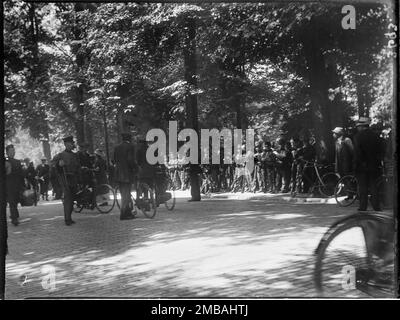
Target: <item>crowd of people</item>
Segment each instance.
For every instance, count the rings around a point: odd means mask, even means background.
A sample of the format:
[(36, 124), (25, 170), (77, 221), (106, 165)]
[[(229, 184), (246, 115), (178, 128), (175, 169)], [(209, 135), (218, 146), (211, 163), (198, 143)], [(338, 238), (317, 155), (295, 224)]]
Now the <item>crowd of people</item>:
[[(132, 136), (124, 132), (121, 144), (115, 147), (113, 158), (108, 166), (103, 150), (97, 149), (91, 155), (88, 150), (89, 144), (84, 142), (80, 143), (78, 152), (74, 152), (75, 144), (72, 136), (64, 138), (65, 150), (56, 155), (49, 164), (47, 159), (41, 159), (41, 164), (35, 168), (34, 163), (27, 159), (20, 161), (15, 159), (15, 149), (13, 145), (6, 146), (7, 200), (9, 204), (12, 224), (18, 225), (19, 212), (17, 208), (22, 190), (29, 188), (37, 190), (43, 200), (49, 201), (49, 190), (52, 190), (53, 199), (63, 199), (65, 220), (67, 226), (74, 223), (71, 217), (74, 198), (81, 186), (93, 188), (95, 184), (109, 184), (113, 187), (118, 186), (121, 193), (121, 220), (128, 220), (133, 218), (129, 203), (131, 186), (137, 178), (150, 184), (154, 181), (165, 186), (164, 191), (168, 188), (185, 190), (190, 188), (191, 165), (166, 164), (165, 171), (169, 176), (169, 186), (165, 182), (153, 180), (156, 175), (154, 166), (148, 164), (146, 158), (147, 143), (143, 138), (136, 144), (132, 143)], [(247, 154), (254, 158), (255, 167), (252, 172), (246, 171), (243, 163), (224, 164), (222, 149), (220, 164), (200, 165), (201, 170), (195, 173), (201, 176), (201, 193), (225, 191), (242, 191), (273, 193), (309, 193), (312, 186), (312, 178), (315, 174), (312, 166), (305, 165), (317, 161), (317, 157), (314, 138), (306, 137), (299, 139), (294, 137), (286, 140), (281, 138), (273, 142), (261, 141), (256, 143), (254, 151)], [(377, 131), (372, 129), (368, 118), (360, 118), (356, 125), (356, 134), (348, 135), (342, 127), (336, 127), (332, 131), (335, 142), (335, 160), (331, 170), (339, 176), (355, 174), (359, 183), (360, 203), (359, 210), (367, 210), (369, 192), (371, 196), (371, 203), (375, 211), (380, 211), (376, 181), (384, 168), (388, 175), (392, 174), (393, 166), (390, 131)], [(243, 147), (243, 156), (247, 152)]]

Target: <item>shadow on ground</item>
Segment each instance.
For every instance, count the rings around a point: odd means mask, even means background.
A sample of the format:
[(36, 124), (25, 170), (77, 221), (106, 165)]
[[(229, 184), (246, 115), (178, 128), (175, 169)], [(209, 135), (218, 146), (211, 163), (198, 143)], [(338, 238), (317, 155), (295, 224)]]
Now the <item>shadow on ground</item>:
[[(23, 298), (45, 296), (68, 296), (173, 297), (300, 297), (316, 295), (312, 281), (313, 259), (312, 253), (323, 233), (331, 223), (339, 218), (352, 213), (354, 209), (341, 209), (327, 205), (315, 204), (285, 204), (269, 203), (264, 200), (245, 201), (225, 200), (207, 200), (189, 203), (180, 198), (174, 211), (170, 212), (161, 207), (154, 220), (141, 216), (131, 221), (120, 221), (116, 208), (112, 213), (105, 215), (89, 212), (74, 214), (77, 224), (69, 228), (63, 226), (62, 205), (37, 206), (31, 213), (26, 212), (23, 216), (30, 220), (9, 231), (10, 254), (7, 261), (7, 298)], [(43, 267), (49, 265), (55, 267), (56, 289), (52, 292), (43, 277), (47, 274)], [(20, 276), (25, 274), (29, 279), (22, 286)]]

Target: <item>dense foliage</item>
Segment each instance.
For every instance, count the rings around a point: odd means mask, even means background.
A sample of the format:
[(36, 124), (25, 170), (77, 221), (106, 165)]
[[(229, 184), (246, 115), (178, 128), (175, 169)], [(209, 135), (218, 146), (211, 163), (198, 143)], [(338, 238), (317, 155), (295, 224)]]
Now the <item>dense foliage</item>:
[(330, 130), (336, 126), (351, 126), (355, 116), (366, 115), (385, 125), (391, 123), (393, 104), (393, 52), (387, 45), (386, 34), (391, 20), (392, 8), (382, 4), (357, 4), (357, 26), (355, 30), (344, 30), (341, 26), (341, 4), (297, 4), (217, 3), (212, 4), (78, 3), (31, 3), (14, 0), (4, 1), (5, 122), (11, 139), (18, 127), (28, 129), (31, 137), (43, 141), (44, 153), (48, 156), (50, 144), (67, 134), (73, 134), (80, 141), (86, 140), (95, 148), (110, 148), (118, 142), (119, 132), (129, 130), (141, 134), (154, 127), (166, 128), (169, 120), (178, 120), (180, 127), (198, 124), (199, 128), (255, 128), (259, 139), (269, 140), (284, 136), (316, 137), (319, 157), (331, 159), (332, 141)]

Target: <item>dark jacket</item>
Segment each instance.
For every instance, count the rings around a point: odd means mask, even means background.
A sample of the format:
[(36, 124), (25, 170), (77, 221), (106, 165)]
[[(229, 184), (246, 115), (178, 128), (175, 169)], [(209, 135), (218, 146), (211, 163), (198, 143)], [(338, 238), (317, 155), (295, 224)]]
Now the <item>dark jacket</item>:
[[(68, 150), (64, 150), (64, 151), (58, 154), (53, 158), (52, 162), (52, 166), (55, 166), (57, 175), (59, 179), (61, 179), (60, 183), (65, 183), (64, 178), (64, 172), (68, 180), (68, 184), (72, 186), (80, 182), (82, 173), (80, 164), (79, 159), (77, 154), (73, 152)], [(63, 167), (59, 166), (59, 162), (61, 159), (64, 163)]]
[(17, 193), (22, 191), (24, 187), (24, 174), (21, 162), (20, 160), (6, 158), (6, 161), (11, 169), (9, 173), (7, 171), (6, 178), (6, 192), (9, 193)]
[(339, 137), (335, 142), (335, 171), (341, 176), (349, 174), (353, 171), (353, 165), (354, 149), (353, 144), (350, 138)]
[(92, 168), (93, 161), (92, 160), (91, 156), (85, 151), (79, 151), (78, 150), (77, 155), (79, 159), (80, 165), (83, 167)]
[(135, 148), (133, 144), (124, 140), (123, 142), (115, 147), (114, 152), (115, 169), (114, 176), (114, 181), (118, 183), (131, 183), (134, 181), (134, 177), (137, 173), (137, 165), (136, 161)]
[(362, 172), (377, 173), (381, 170), (382, 161), (384, 158), (384, 145), (381, 138), (369, 128), (357, 133), (354, 137), (354, 167), (356, 172)]
[(49, 179), (50, 173), (50, 168), (48, 164), (39, 164), (36, 169), (37, 175), (41, 178), (42, 178), (46, 181), (50, 180)]

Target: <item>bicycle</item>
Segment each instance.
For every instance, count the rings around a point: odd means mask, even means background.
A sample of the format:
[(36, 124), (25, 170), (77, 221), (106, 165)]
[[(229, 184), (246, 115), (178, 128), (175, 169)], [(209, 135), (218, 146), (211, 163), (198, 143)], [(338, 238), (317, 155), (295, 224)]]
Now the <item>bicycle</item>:
[[(352, 205), (359, 197), (359, 190), (357, 178), (353, 175), (346, 175), (340, 178), (335, 188), (335, 199), (337, 203), (340, 207), (346, 207)], [(386, 209), (389, 205), (387, 202), (388, 187), (391, 185), (390, 179), (392, 178), (383, 174), (377, 179), (376, 183), (378, 190), (378, 195), (381, 207)]]
[(211, 179), (211, 176), (209, 171), (204, 171), (200, 176), (200, 192), (205, 195), (209, 195), (211, 193), (216, 191), (217, 187), (216, 183)]
[(375, 297), (386, 297), (394, 294), (394, 234), (394, 218), (386, 214), (376, 213), (357, 213), (339, 220), (331, 225), (320, 241), (314, 253), (316, 259), (314, 269), (313, 278), (318, 294), (329, 297), (341, 295), (345, 292), (351, 296), (359, 296), (363, 294)]
[[(174, 181), (168, 169), (164, 169), (160, 166), (155, 173), (156, 176), (152, 183), (153, 188), (154, 186), (156, 203), (157, 207), (163, 203), (168, 211), (172, 211), (175, 207), (176, 203), (175, 191), (176, 187), (177, 189), (176, 180)], [(168, 192), (164, 191), (168, 190)]]
[(94, 187), (91, 187), (87, 185), (80, 189), (75, 196), (73, 207), (74, 212), (79, 213), (84, 209), (94, 210), (95, 207), (101, 213), (108, 213), (114, 208), (116, 200), (114, 189), (110, 185), (106, 184), (96, 185), (96, 180), (93, 173), (94, 169), (89, 169), (90, 171)]
[[(305, 178), (311, 186), (311, 193), (316, 194), (316, 189), (322, 195), (326, 197), (330, 197), (334, 196), (335, 192), (335, 187), (339, 179), (339, 175), (331, 171), (331, 165), (325, 165), (319, 164), (315, 161), (300, 160), (304, 164), (301, 169), (297, 174), (296, 179), (296, 186), (297, 190), (292, 190), (292, 197), (295, 197), (301, 188)], [(314, 173), (315, 173), (316, 179), (313, 178), (306, 174), (308, 168), (312, 168)], [(321, 170), (329, 171), (321, 176)]]
[(358, 199), (359, 195), (358, 188), (358, 183), (356, 177), (353, 175), (346, 175), (341, 177), (335, 187), (335, 199), (337, 203), (340, 207), (345, 207), (349, 206), (354, 203), (356, 199)]
[[(135, 186), (134, 190), (131, 190), (131, 196), (129, 202), (129, 207), (132, 213), (135, 217), (139, 211), (143, 213), (147, 218), (153, 218), (156, 214), (157, 209), (155, 192), (149, 185), (143, 182), (138, 182)], [(120, 204), (121, 194), (118, 185), (115, 189), (116, 201), (118, 207), (120, 210)]]

